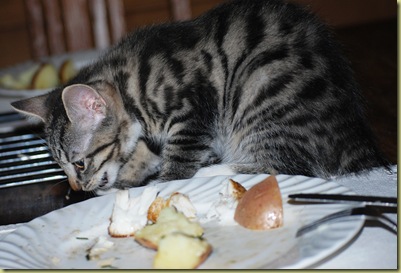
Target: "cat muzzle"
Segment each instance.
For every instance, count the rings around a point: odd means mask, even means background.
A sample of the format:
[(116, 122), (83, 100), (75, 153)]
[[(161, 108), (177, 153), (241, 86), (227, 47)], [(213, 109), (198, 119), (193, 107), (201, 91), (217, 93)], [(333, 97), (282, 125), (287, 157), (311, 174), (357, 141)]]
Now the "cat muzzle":
[(80, 190), (87, 191), (92, 191), (98, 189), (106, 189), (109, 181), (108, 178), (107, 172), (104, 172), (100, 180), (93, 179), (88, 183), (83, 183), (83, 185), (79, 184), (76, 180), (72, 179), (69, 182), (72, 189), (76, 191)]
[(82, 187), (81, 185), (77, 183), (77, 181), (73, 179), (70, 179), (68, 180), (71, 188), (75, 191), (79, 191), (83, 188)]
[(108, 183), (108, 176), (107, 172), (105, 172), (102, 177), (100, 183), (99, 188), (101, 188), (105, 187)]

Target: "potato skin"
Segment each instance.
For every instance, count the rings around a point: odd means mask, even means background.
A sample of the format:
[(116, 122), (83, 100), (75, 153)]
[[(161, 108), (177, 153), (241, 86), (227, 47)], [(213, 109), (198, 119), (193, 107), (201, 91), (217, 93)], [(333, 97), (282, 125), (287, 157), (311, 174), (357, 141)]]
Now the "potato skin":
[(232, 179), (229, 179), (229, 183), (230, 182), (233, 189), (232, 195), (236, 200), (240, 200), (244, 194), (245, 194), (246, 190), (241, 184), (237, 182)]
[(265, 230), (280, 227), (283, 225), (283, 209), (281, 193), (275, 176), (270, 176), (252, 187), (244, 193), (237, 206), (234, 216), (234, 220), (243, 227), (254, 230)]
[(135, 240), (141, 245), (147, 248), (154, 249), (152, 250), (156, 250), (158, 249), (158, 245), (154, 242), (145, 238), (143, 238), (135, 237)]
[(153, 222), (154, 223), (156, 222), (161, 210), (167, 206), (166, 202), (163, 197), (158, 196), (152, 203), (148, 209), (147, 216), (147, 218), (148, 220)]

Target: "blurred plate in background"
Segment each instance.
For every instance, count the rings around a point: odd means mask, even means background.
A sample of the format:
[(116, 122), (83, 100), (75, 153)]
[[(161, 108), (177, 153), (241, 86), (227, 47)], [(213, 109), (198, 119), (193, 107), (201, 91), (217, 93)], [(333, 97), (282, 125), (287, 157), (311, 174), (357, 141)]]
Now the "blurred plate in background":
[[(76, 69), (78, 70), (83, 67), (95, 60), (99, 57), (102, 51), (96, 50), (89, 50), (91, 51), (86, 51), (70, 53), (43, 58), (38, 61), (28, 61), (17, 65), (2, 69), (0, 69), (0, 78), (7, 74), (13, 76), (11, 77), (17, 78), (21, 73), (36, 69), (43, 63), (49, 63), (54, 65), (58, 69), (63, 63), (65, 61), (70, 59), (73, 63)], [(9, 89), (3, 86), (0, 86), (0, 99), (2, 97), (20, 99), (20, 98), (31, 97), (44, 94), (48, 92), (54, 88), (44, 89)]]

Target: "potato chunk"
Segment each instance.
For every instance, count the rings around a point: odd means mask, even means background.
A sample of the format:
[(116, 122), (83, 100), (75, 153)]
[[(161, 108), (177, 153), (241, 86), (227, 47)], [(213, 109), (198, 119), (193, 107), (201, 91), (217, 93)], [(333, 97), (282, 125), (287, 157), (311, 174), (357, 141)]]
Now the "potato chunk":
[(60, 67), (59, 72), (59, 77), (62, 84), (64, 84), (66, 83), (77, 74), (77, 71), (72, 60), (70, 59), (68, 59), (64, 61)]
[(255, 185), (245, 192), (241, 199), (239, 201), (235, 211), (234, 218), (237, 223), (246, 228), (254, 230), (265, 230), (279, 227), (283, 225), (283, 207), (281, 193), (275, 176), (269, 176), (261, 182)]
[(135, 240), (141, 244), (145, 246), (153, 249), (157, 249), (160, 239), (165, 236), (172, 233), (176, 232), (180, 232), (190, 236), (198, 237), (202, 236), (204, 231), (198, 222), (191, 222), (183, 213), (179, 212), (173, 207), (166, 207), (161, 210), (158, 218), (156, 224), (148, 225), (136, 232), (135, 236)]
[(44, 89), (53, 88), (59, 85), (59, 81), (58, 72), (56, 68), (52, 64), (48, 63), (43, 63), (39, 68), (34, 75), (32, 79), (31, 86), (32, 89)]
[(210, 255), (212, 248), (206, 240), (196, 237), (192, 237), (182, 233), (172, 233), (165, 236), (160, 240), (157, 253), (154, 260), (153, 267), (156, 269), (193, 269), (199, 266)]

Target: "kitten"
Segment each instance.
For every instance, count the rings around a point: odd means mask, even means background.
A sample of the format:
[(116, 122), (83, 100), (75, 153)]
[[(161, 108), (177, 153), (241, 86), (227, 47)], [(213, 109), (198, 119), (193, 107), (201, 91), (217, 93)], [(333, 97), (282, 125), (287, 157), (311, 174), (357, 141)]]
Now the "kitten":
[(361, 96), (349, 65), (329, 31), (314, 15), (295, 5), (276, 0), (238, 0), (225, 3), (194, 20), (145, 27), (130, 34), (94, 63), (84, 68), (67, 85), (57, 88), (48, 94), (12, 103), (15, 109), (29, 115), (40, 117), (44, 121), (48, 144), (55, 159), (65, 171), (74, 190), (101, 191), (145, 185), (151, 181), (166, 181), (192, 177), (200, 168), (222, 163), (235, 173), (278, 173), (313, 176), (326, 178), (388, 165), (377, 148), (364, 114)]

